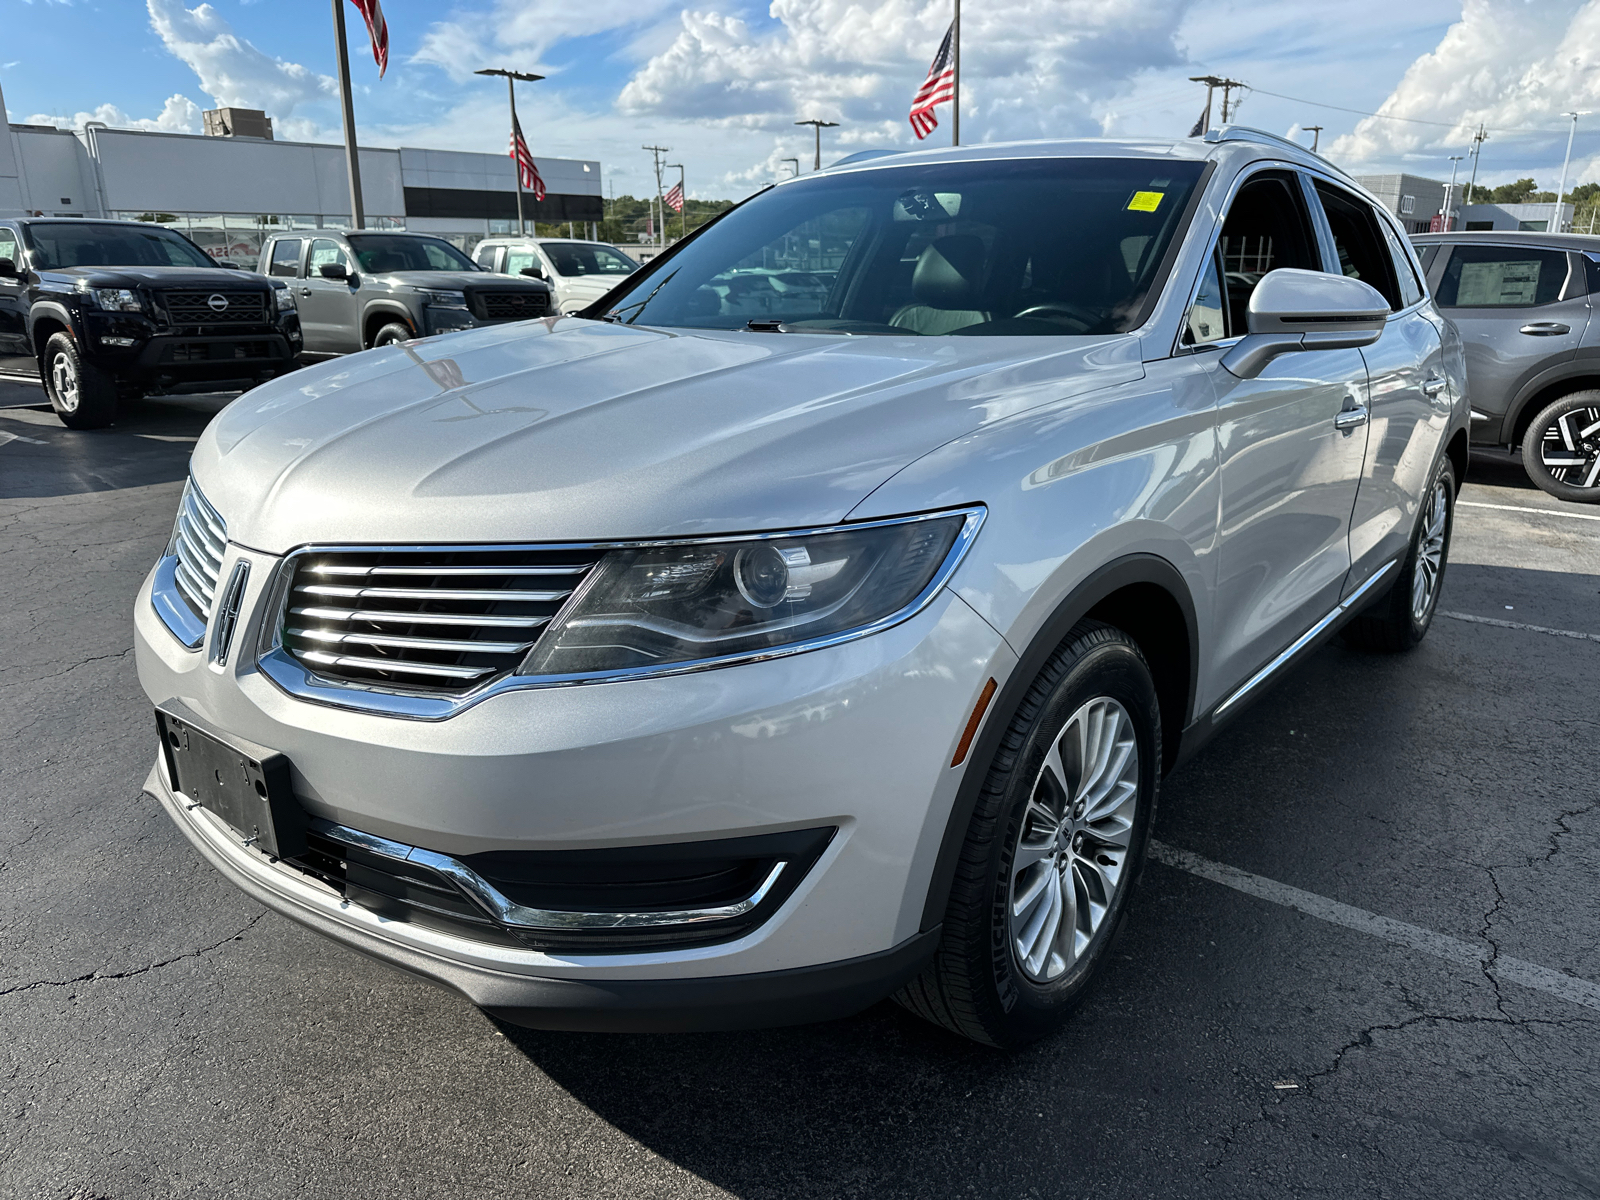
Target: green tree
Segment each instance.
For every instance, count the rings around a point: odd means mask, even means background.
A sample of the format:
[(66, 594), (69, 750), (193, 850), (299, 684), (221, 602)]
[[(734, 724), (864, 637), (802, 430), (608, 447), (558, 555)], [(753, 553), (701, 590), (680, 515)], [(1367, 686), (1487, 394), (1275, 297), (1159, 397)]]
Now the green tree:
[(1510, 184), (1501, 185), (1491, 191), (1488, 198), (1490, 203), (1499, 204), (1517, 204), (1530, 202), (1534, 197), (1536, 185), (1532, 178), (1522, 178)]

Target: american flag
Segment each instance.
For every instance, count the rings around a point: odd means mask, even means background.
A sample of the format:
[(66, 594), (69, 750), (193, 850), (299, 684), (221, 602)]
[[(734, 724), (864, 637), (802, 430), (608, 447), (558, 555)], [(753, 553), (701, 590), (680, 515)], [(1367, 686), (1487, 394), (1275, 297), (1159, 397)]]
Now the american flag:
[(520, 124), (514, 116), (510, 155), (516, 162), (522, 187), (531, 191), (535, 201), (544, 201), (546, 194), (545, 186), (538, 172), (520, 128)]
[(380, 80), (386, 71), (388, 56), (388, 33), (386, 23), (379, 0), (351, 0), (361, 13), (366, 22), (375, 61), (380, 69)]
[(675, 184), (664, 196), (664, 203), (678, 212), (682, 212), (684, 205), (684, 193), (683, 186), (681, 182)]
[(934, 105), (953, 100), (955, 84), (955, 71), (953, 57), (954, 22), (942, 42), (925, 80), (912, 101), (909, 116), (909, 121), (918, 139), (923, 139), (936, 128), (938, 123), (934, 114)]

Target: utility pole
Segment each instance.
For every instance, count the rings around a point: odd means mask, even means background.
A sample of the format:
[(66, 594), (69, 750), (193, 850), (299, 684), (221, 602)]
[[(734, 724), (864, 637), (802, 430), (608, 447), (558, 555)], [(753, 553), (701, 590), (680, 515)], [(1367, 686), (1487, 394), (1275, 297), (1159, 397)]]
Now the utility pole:
[(661, 220), (657, 226), (659, 249), (665, 251), (665, 224), (661, 185), (662, 155), (670, 152), (670, 148), (655, 146), (643, 146), (642, 149), (653, 152), (655, 178), (657, 187), (653, 204), (653, 211)]
[(516, 188), (518, 237), (526, 236), (523, 194), (521, 179), (522, 170), (516, 144), (519, 128), (515, 106), (514, 83), (518, 80), (528, 82), (539, 81), (545, 76), (502, 69), (481, 69), (473, 73), (484, 76), (502, 76), (506, 78), (512, 127), (511, 142), (511, 155), (513, 159)]
[(1463, 205), (1470, 205), (1480, 160), (1481, 159), (1481, 143), (1489, 138), (1482, 123), (1472, 139), (1473, 145), (1469, 152), (1473, 159), (1473, 170), (1464, 197)]
[(1561, 209), (1570, 162), (1571, 151), (1578, 118), (1587, 113), (1575, 111), (1562, 114), (1571, 119), (1572, 124), (1569, 130), (1569, 136), (1557, 195), (1555, 212), (1552, 219), (1552, 232), (1563, 232), (1562, 227)]
[(683, 164), (670, 164), (666, 164), (668, 169), (677, 168), (680, 174), (679, 188), (682, 204), (680, 211), (680, 225), (681, 229), (680, 238), (687, 236), (687, 196)]
[(1441, 232), (1450, 232), (1453, 221), (1451, 208), (1459, 165), (1465, 155), (1448, 156), (1452, 164), (1452, 173), (1451, 180), (1446, 190), (1444, 201), (1441, 211), (1442, 225)]
[(1311, 149), (1313, 153), (1317, 153), (1320, 139), (1320, 133), (1324, 127), (1320, 125), (1315, 125), (1311, 126), (1304, 126), (1302, 130), (1313, 132), (1313, 145)]
[(347, 52), (343, 0), (333, 0), (333, 8), (340, 92), (351, 211), (352, 229), (364, 229), (364, 211), (358, 159), (358, 151)]
[(953, 59), (954, 73), (952, 93), (952, 146), (960, 146), (960, 102), (961, 72), (961, 0), (954, 0), (953, 37)]
[(794, 177), (798, 176), (800, 172), (799, 165), (799, 158), (788, 158), (780, 159), (780, 162), (786, 162), (794, 164)]
[(1205, 84), (1207, 88), (1207, 98), (1205, 111), (1202, 120), (1203, 126), (1202, 133), (1211, 131), (1210, 119), (1214, 89), (1223, 88), (1222, 123), (1227, 124), (1229, 117), (1229, 98), (1233, 89), (1243, 89), (1245, 85), (1240, 81), (1214, 75), (1190, 77), (1190, 81)]
[(820, 170), (821, 166), (820, 155), (820, 128), (828, 128), (837, 127), (839, 123), (814, 119), (795, 121), (796, 126), (809, 125), (815, 127), (816, 144), (814, 164), (814, 170)]

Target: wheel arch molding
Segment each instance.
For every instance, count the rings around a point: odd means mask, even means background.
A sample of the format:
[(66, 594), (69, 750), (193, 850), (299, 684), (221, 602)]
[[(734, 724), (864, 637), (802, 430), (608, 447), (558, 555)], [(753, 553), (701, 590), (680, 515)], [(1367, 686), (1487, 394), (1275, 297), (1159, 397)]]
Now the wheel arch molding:
[(1600, 359), (1577, 359), (1560, 365), (1541, 374), (1524, 386), (1503, 415), (1498, 440), (1499, 444), (1516, 446), (1520, 444), (1532, 419), (1545, 407), (1566, 395), (1584, 390), (1600, 390)]
[(1163, 772), (1175, 766), (1181, 732), (1192, 718), (1199, 663), (1198, 621), (1193, 599), (1181, 571), (1168, 560), (1150, 553), (1133, 553), (1106, 563), (1077, 584), (1041, 625), (989, 707), (964, 763), (964, 770), (934, 864), (919, 929), (930, 930), (943, 920), (965, 835), (991, 762), (1022, 700), (1045, 663), (1080, 621), (1093, 618), (1120, 629), (1138, 644), (1151, 668), (1160, 704), (1163, 728)]
[(404, 305), (394, 300), (380, 299), (372, 302), (363, 310), (361, 320), (362, 348), (370, 348), (378, 331), (384, 325), (398, 321), (405, 324), (413, 333), (421, 336), (423, 331), (420, 323)]
[[(44, 350), (43, 342), (54, 332), (67, 332), (76, 339), (81, 340), (80, 320), (75, 312), (59, 302), (43, 301), (33, 305), (28, 312), (27, 327), (35, 356), (42, 357)], [(40, 324), (47, 326), (47, 334), (42, 340), (37, 333)]]

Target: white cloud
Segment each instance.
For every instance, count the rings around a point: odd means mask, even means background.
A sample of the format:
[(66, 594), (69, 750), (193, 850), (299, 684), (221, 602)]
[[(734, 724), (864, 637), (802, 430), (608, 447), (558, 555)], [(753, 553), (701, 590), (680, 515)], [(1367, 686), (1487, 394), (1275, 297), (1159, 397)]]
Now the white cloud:
[(198, 77), (201, 89), (220, 106), (234, 106), (266, 110), (293, 136), (293, 114), (298, 105), (319, 102), (336, 93), (336, 83), (329, 77), (317, 74), (302, 65), (270, 57), (236, 34), (230, 24), (207, 2), (188, 10), (180, 0), (146, 0), (151, 24), (168, 51), (191, 68)]
[(454, 14), (451, 19), (432, 24), (411, 61), (439, 66), (459, 82), (467, 81), (479, 67), (508, 65), (497, 60), (507, 52), (517, 55), (519, 69), (533, 70), (548, 50), (562, 41), (619, 30), (635, 30), (653, 25), (672, 5), (672, 0), (497, 0), (488, 12)]
[(137, 129), (176, 133), (201, 133), (202, 120), (200, 107), (186, 96), (175, 94), (167, 99), (160, 115), (154, 118), (134, 118), (115, 105), (106, 103), (91, 111), (79, 112), (69, 117), (38, 114), (27, 117), (25, 123), (77, 129), (90, 121), (98, 121), (115, 128)]

